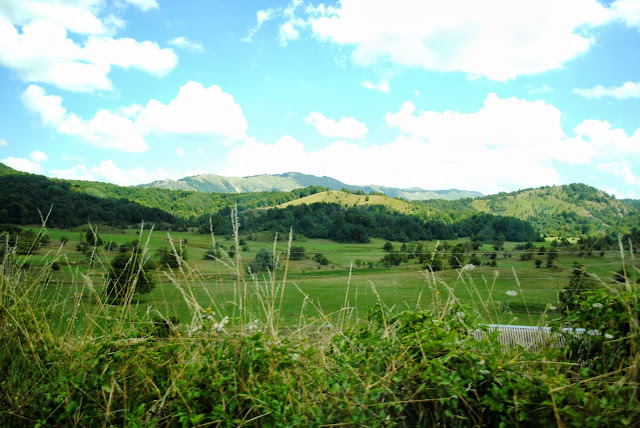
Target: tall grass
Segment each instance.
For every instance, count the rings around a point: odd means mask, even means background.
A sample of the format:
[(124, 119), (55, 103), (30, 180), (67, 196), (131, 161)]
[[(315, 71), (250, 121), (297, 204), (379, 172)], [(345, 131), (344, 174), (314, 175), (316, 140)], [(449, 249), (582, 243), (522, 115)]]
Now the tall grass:
[[(342, 309), (328, 314), (299, 288), (302, 308), (314, 308), (313, 319), (302, 309), (295, 323), (284, 323), (282, 310), (285, 287), (298, 287), (287, 278), (291, 233), (287, 253), (273, 255), (284, 270), (246, 273), (240, 250), (231, 258), (224, 256), (220, 259), (234, 275), (226, 286), (233, 290), (231, 301), (217, 301), (214, 292), (203, 302), (193, 288), (210, 286), (188, 262), (180, 259), (178, 267), (161, 273), (179, 292), (190, 312), (190, 321), (179, 323), (165, 310), (142, 310), (133, 298), (136, 281), (120, 303), (110, 305), (104, 294), (109, 263), (101, 254), (95, 254), (97, 276), (80, 272), (65, 262), (64, 249), (48, 255), (45, 265), (28, 269), (29, 256), (20, 257), (5, 243), (0, 282), (0, 426), (380, 426), (597, 426), (640, 425), (637, 391), (638, 335), (637, 285), (629, 282), (620, 287), (603, 287), (583, 298), (584, 310), (567, 317), (563, 322), (584, 322), (601, 333), (585, 352), (584, 343), (577, 340), (571, 350), (549, 349), (533, 352), (521, 347), (505, 347), (486, 325), (500, 319), (491, 292), (498, 276), (476, 283), (465, 267), (454, 281), (447, 283), (431, 271), (424, 271), (426, 285), (414, 308), (388, 307), (380, 297), (373, 307), (361, 307), (347, 277)], [(71, 270), (71, 282), (56, 284), (50, 271), (55, 262)], [(462, 305), (455, 291), (464, 289), (472, 298), (472, 305)], [(149, 232), (139, 231), (143, 255), (147, 253)], [(588, 319), (595, 302), (610, 310)], [(55, 291), (70, 287), (76, 294)], [(175, 256), (180, 248), (170, 239)], [(232, 216), (237, 232), (237, 215)]]

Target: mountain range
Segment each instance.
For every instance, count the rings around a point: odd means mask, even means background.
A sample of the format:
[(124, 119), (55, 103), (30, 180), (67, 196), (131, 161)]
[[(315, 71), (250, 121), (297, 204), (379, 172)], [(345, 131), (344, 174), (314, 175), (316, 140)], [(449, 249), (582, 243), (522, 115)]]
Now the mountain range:
[(434, 199), (451, 200), (480, 197), (484, 195), (478, 192), (454, 189), (442, 190), (427, 190), (419, 188), (397, 188), (378, 185), (370, 185), (362, 186), (346, 184), (338, 180), (325, 176), (321, 177), (297, 172), (289, 172), (282, 174), (268, 174), (244, 177), (227, 177), (211, 174), (206, 174), (187, 177), (177, 180), (161, 180), (139, 186), (145, 188), (161, 188), (173, 190), (195, 191), (209, 193), (241, 193), (271, 191), (287, 192), (296, 189), (312, 186), (324, 187), (333, 190), (339, 190), (346, 189), (353, 192), (360, 191), (367, 193), (378, 192), (390, 197), (406, 199), (410, 201), (417, 200), (429, 200)]

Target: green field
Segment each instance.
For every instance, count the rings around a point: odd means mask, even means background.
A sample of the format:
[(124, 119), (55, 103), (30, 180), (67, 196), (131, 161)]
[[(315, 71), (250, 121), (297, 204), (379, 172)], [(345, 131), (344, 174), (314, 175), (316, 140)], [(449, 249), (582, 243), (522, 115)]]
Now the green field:
[[(496, 251), (496, 266), (487, 266), (494, 247), (478, 248), (479, 266), (430, 272), (414, 259), (386, 269), (379, 261), (385, 254), (383, 240), (347, 245), (316, 239), (276, 240), (275, 247), (280, 263), (274, 274), (263, 270), (252, 276), (245, 269), (264, 247), (274, 247), (274, 236), (267, 232), (240, 237), (247, 247), (232, 257), (206, 261), (203, 257), (212, 244), (212, 237), (188, 232), (171, 233), (99, 228), (101, 240), (116, 243), (112, 251), (102, 246), (83, 252), (76, 249), (87, 232), (80, 228), (73, 230), (48, 229), (50, 241), (29, 256), (4, 252), (0, 281), (0, 426), (17, 426), (525, 426), (637, 426), (638, 338), (637, 273), (631, 253), (625, 261), (633, 280), (613, 286), (613, 274), (622, 265), (619, 253), (579, 253), (571, 243), (560, 249), (553, 267), (535, 267), (535, 260), (547, 259), (535, 249), (528, 260), (521, 260), (518, 243), (506, 243), (504, 250)], [(110, 263), (118, 258), (118, 245), (141, 239), (143, 251), (159, 265), (158, 248), (183, 245), (189, 256), (176, 269), (156, 268), (153, 272), (157, 285), (151, 293), (109, 302), (105, 294)], [(580, 295), (570, 303), (579, 305), (561, 315), (549, 307), (557, 305), (557, 293), (568, 285), (576, 261), (601, 278), (604, 286)], [(536, 340), (521, 341), (523, 331), (542, 333), (539, 329), (511, 328), (511, 333), (492, 333), (486, 323), (544, 325), (554, 319), (568, 330), (556, 330), (538, 347)], [(450, 251), (465, 240), (444, 243), (426, 242), (428, 252), (447, 247), (440, 257), (450, 263)], [(303, 246), (308, 257), (286, 263), (288, 248)], [(235, 242), (222, 236), (219, 243), (228, 250)], [(318, 252), (328, 259), (325, 266), (315, 260)], [(595, 334), (574, 335), (575, 326)], [(543, 246), (552, 248), (551, 238)]]
[[(496, 267), (482, 265), (469, 269), (450, 269), (437, 272), (426, 271), (416, 258), (396, 267), (384, 268), (377, 263), (386, 254), (382, 249), (384, 241), (377, 238), (366, 244), (341, 244), (321, 239), (308, 239), (298, 235), (291, 245), (305, 248), (306, 259), (287, 262), (288, 236), (275, 241), (273, 234), (264, 232), (241, 237), (249, 247), (234, 257), (220, 260), (204, 260), (204, 254), (212, 245), (212, 236), (188, 232), (164, 232), (143, 230), (141, 241), (148, 246), (148, 254), (157, 262), (156, 249), (181, 245), (187, 250), (187, 260), (180, 269), (158, 268), (155, 272), (156, 288), (149, 294), (136, 296), (135, 302), (139, 311), (156, 310), (166, 317), (174, 316), (187, 323), (194, 314), (188, 300), (193, 299), (201, 308), (212, 307), (222, 313), (238, 318), (238, 293), (246, 297), (247, 318), (264, 319), (264, 304), (275, 296), (283, 324), (297, 324), (304, 320), (318, 320), (325, 316), (344, 316), (346, 312), (354, 320), (366, 317), (366, 311), (380, 301), (389, 307), (406, 308), (429, 308), (435, 299), (453, 298), (482, 309), (487, 320), (492, 322), (534, 325), (544, 323), (554, 312), (549, 311), (541, 318), (548, 305), (556, 305), (558, 292), (567, 286), (574, 264), (579, 262), (605, 283), (611, 283), (614, 272), (621, 267), (620, 253), (580, 255), (575, 251), (562, 249), (552, 268), (534, 266), (535, 259), (547, 260), (536, 252), (530, 260), (520, 260), (520, 251), (513, 250), (518, 243), (506, 242), (504, 251), (497, 251)], [(104, 285), (106, 268), (117, 252), (96, 247), (92, 266), (89, 262), (91, 252), (84, 254), (75, 249), (84, 235), (86, 227), (72, 230), (47, 229), (51, 242), (33, 255), (21, 257), (29, 262), (31, 272), (39, 272), (39, 268), (57, 258), (61, 266), (60, 271), (52, 272), (47, 292), (68, 311), (73, 305), (64, 304), (73, 300), (73, 295), (82, 296), (80, 310), (90, 312), (100, 299)], [(252, 278), (245, 269), (260, 248), (275, 246), (280, 265), (274, 275), (266, 271), (259, 272)], [(140, 238), (140, 230), (99, 228), (98, 233), (104, 242), (112, 241), (119, 245)], [(490, 260), (485, 256), (495, 251), (486, 244), (474, 252), (484, 264)], [(216, 237), (216, 241), (226, 250), (235, 243), (230, 237)], [(323, 254), (331, 263), (322, 267), (312, 257), (317, 253)], [(445, 243), (426, 242), (426, 251), (430, 253)], [(457, 240), (446, 243), (451, 246), (468, 240)], [(508, 297), (506, 291), (517, 292), (516, 297)], [(287, 278), (283, 285), (285, 265), (287, 269)], [(65, 245), (60, 244), (63, 237), (69, 239)], [(89, 279), (95, 290), (89, 291)], [(402, 243), (393, 243), (398, 250)]]

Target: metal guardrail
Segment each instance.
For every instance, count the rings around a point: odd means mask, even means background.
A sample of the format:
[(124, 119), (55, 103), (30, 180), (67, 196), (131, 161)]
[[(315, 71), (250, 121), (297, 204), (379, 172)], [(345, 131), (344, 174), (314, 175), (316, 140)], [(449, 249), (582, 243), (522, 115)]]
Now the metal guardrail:
[[(565, 336), (561, 334), (553, 333), (550, 327), (544, 327), (513, 325), (487, 324), (490, 332), (499, 332), (498, 341), (505, 346), (522, 346), (526, 349), (532, 351), (538, 351), (545, 348), (554, 347), (561, 348), (565, 347)], [(562, 332), (580, 336), (584, 334), (597, 335), (598, 331), (592, 330), (587, 331), (583, 328), (562, 328)], [(472, 333), (476, 339), (481, 339), (484, 333), (480, 330), (477, 330)]]

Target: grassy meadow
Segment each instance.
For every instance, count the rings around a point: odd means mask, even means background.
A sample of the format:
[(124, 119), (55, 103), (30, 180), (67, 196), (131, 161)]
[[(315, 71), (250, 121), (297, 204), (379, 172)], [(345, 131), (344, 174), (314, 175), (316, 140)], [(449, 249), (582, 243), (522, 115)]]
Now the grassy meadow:
[[(283, 322), (297, 325), (301, 316), (313, 318), (339, 312), (346, 304), (353, 309), (353, 319), (362, 318), (380, 299), (389, 307), (412, 309), (430, 306), (439, 293), (450, 290), (462, 304), (482, 304), (494, 323), (533, 325), (544, 324), (547, 318), (541, 319), (542, 313), (553, 315), (548, 306), (557, 306), (558, 292), (567, 287), (575, 263), (583, 264), (589, 272), (608, 283), (621, 265), (620, 252), (581, 254), (561, 248), (552, 268), (534, 266), (535, 259), (546, 260), (546, 254), (539, 255), (536, 248), (530, 260), (520, 260), (521, 250), (514, 250), (519, 243), (507, 242), (503, 251), (495, 251), (492, 245), (486, 245), (463, 256), (468, 261), (473, 252), (484, 264), (489, 262), (488, 254), (497, 253), (496, 267), (485, 265), (475, 266), (471, 269), (449, 269), (431, 273), (415, 258), (399, 265), (385, 268), (378, 263), (386, 253), (381, 249), (386, 241), (374, 238), (367, 244), (344, 244), (322, 239), (312, 239), (296, 236), (290, 245), (304, 247), (305, 259), (287, 261), (288, 237), (274, 238), (273, 234), (264, 232), (238, 237), (246, 243), (245, 249), (232, 257), (206, 258), (205, 253), (216, 242), (226, 251), (236, 244), (231, 238), (188, 232), (171, 232), (142, 230), (134, 229), (116, 229), (104, 227), (96, 230), (104, 242), (114, 242), (117, 246), (139, 239), (148, 247), (147, 254), (157, 265), (154, 277), (157, 285), (151, 293), (136, 296), (135, 301), (140, 311), (157, 310), (165, 317), (176, 317), (182, 321), (188, 321), (192, 314), (182, 295), (185, 286), (202, 307), (216, 306), (221, 313), (233, 314), (238, 272), (250, 283), (247, 294), (251, 303), (261, 287), (281, 286), (286, 264), (287, 278), (282, 295)], [(62, 301), (71, 299), (74, 294), (83, 296), (83, 306), (97, 304), (87, 291), (87, 279), (91, 280), (98, 295), (102, 292), (107, 267), (118, 251), (116, 247), (110, 251), (101, 246), (84, 253), (77, 250), (76, 245), (84, 239), (87, 227), (72, 230), (46, 229), (51, 241), (34, 255), (22, 256), (34, 270), (49, 263), (55, 258), (61, 267), (59, 271), (52, 271), (46, 293)], [(260, 248), (274, 248), (280, 266), (275, 272), (261, 271), (251, 280), (245, 268), (253, 259)], [(162, 247), (171, 250), (172, 246), (186, 248), (187, 257), (179, 273), (160, 265), (156, 251)], [(425, 242), (427, 252), (431, 254), (445, 245), (438, 242)], [(323, 266), (313, 259), (318, 252), (326, 257), (330, 264)], [(186, 278), (178, 287), (170, 277), (183, 274)], [(260, 320), (260, 306), (253, 301), (256, 311), (252, 316)], [(553, 238), (548, 238), (546, 243), (536, 243), (550, 249)], [(447, 242), (451, 246), (469, 241), (461, 239)], [(506, 291), (516, 291), (517, 297), (508, 297)], [(395, 249), (400, 249), (402, 243), (393, 242)]]
[[(269, 232), (238, 237), (238, 242), (224, 237), (216, 238), (224, 250), (244, 240), (245, 251), (213, 261), (203, 257), (213, 244), (211, 235), (98, 228), (101, 240), (119, 245), (139, 239), (142, 255), (156, 260), (158, 248), (185, 248), (188, 256), (174, 268), (155, 268), (156, 286), (152, 292), (109, 302), (104, 293), (109, 265), (120, 251), (99, 246), (83, 252), (76, 248), (87, 231), (82, 227), (74, 230), (47, 229), (51, 241), (30, 255), (20, 255), (5, 247), (0, 277), (0, 426), (130, 426), (134, 427), (243, 426), (586, 426), (640, 426), (637, 388), (639, 377), (637, 277), (630, 253), (625, 263), (634, 277), (614, 285), (610, 278), (622, 263), (620, 254), (587, 255), (561, 250), (552, 267), (534, 267), (536, 257), (521, 261), (515, 242), (496, 254), (496, 266), (478, 266), (432, 272), (413, 260), (388, 269), (380, 265), (384, 241), (348, 245), (300, 237), (277, 240)], [(544, 349), (503, 345), (486, 323), (555, 324), (556, 332)], [(558, 291), (567, 286), (575, 262), (582, 263), (601, 278), (599, 289), (583, 293), (561, 322), (555, 309)], [(244, 269), (264, 247), (275, 247), (280, 266), (273, 273), (263, 270), (251, 275)], [(307, 258), (287, 261), (287, 253), (296, 246), (304, 247)], [(580, 336), (558, 327), (580, 326), (590, 333)], [(488, 246), (475, 252), (483, 263), (494, 250)], [(459, 243), (427, 243), (427, 251)], [(315, 260), (318, 252), (328, 259), (325, 266)], [(562, 336), (564, 347), (553, 345)]]

